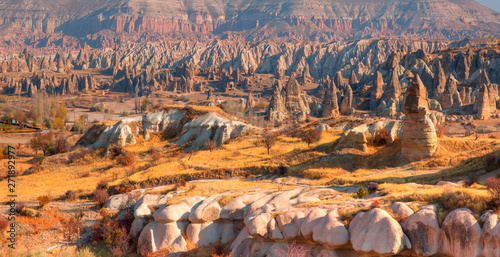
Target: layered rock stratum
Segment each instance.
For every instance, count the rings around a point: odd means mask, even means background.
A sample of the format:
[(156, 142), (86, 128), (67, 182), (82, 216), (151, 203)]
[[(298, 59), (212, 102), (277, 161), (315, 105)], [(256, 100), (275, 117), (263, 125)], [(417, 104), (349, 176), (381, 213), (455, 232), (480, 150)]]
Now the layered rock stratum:
[(220, 0), (177, 1), (171, 0), (116, 0), (112, 1), (84, 0), (53, 1), (48, 0), (2, 0), (0, 10), (3, 40), (0, 47), (11, 50), (29, 45), (35, 47), (60, 47), (64, 48), (107, 47), (129, 41), (164, 39), (184, 39), (207, 42), (218, 39), (257, 41), (261, 40), (284, 41), (317, 41), (350, 40), (354, 39), (392, 37), (418, 39), (460, 39), (485, 36), (490, 37), (500, 35), (500, 14), (479, 4), (472, 0), (444, 0), (394, 1), (388, 0), (378, 1), (370, 0), (342, 1), (322, 0), (313, 2), (307, 1), (270, 1), (262, 0), (247, 2), (239, 0), (224, 1)]

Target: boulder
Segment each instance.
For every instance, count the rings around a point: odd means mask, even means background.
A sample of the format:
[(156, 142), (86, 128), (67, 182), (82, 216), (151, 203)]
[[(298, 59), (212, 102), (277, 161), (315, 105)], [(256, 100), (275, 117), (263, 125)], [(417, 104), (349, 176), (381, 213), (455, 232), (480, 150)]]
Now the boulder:
[(112, 211), (119, 211), (127, 207), (126, 205), (128, 201), (129, 197), (128, 194), (118, 194), (110, 197), (106, 202), (104, 206), (106, 208), (107, 208)]
[(218, 200), (221, 196), (219, 195), (215, 195), (207, 198), (200, 204), (194, 207), (192, 211), (189, 216), (189, 221), (194, 222), (201, 223), (206, 222), (213, 221), (219, 218), (221, 210)]
[(257, 239), (262, 239), (267, 238), (269, 237), (268, 232), (268, 225), (271, 220), (274, 219), (273, 215), (270, 213), (263, 213), (258, 215), (249, 217), (245, 219), (244, 223), (247, 231), (249, 235), (250, 235)]
[(327, 215), (328, 211), (327, 209), (319, 208), (314, 208), (304, 219), (304, 220), (301, 225), (300, 230), (302, 237), (309, 241), (313, 242), (314, 229), (317, 225), (322, 223), (325, 216)]
[(140, 219), (134, 219), (134, 221), (133, 221), (129, 232), (129, 236), (133, 238), (135, 238), (140, 235), (141, 232), (146, 225), (146, 222), (142, 219), (138, 218)]
[(235, 220), (242, 220), (245, 218), (245, 214), (248, 208), (248, 205), (258, 200), (267, 195), (266, 193), (255, 193), (253, 194), (249, 194), (241, 196), (235, 198), (228, 204), (221, 209), (220, 215), (220, 219)]
[(339, 138), (336, 144), (335, 149), (350, 148), (352, 148), (360, 150), (364, 152), (368, 151), (367, 142), (368, 142), (364, 133), (356, 131), (350, 131), (343, 136)]
[(138, 252), (144, 252), (152, 253), (164, 248), (168, 248), (172, 252), (176, 252), (187, 251), (186, 241), (182, 236), (182, 232), (177, 223), (172, 223), (162, 224), (164, 223), (151, 222), (145, 226), (140, 234), (137, 245)]
[(282, 234), (284, 239), (287, 240), (295, 240), (299, 238), (301, 236), (300, 231), (300, 227), (305, 218), (306, 214), (303, 212), (288, 212), (279, 215), (276, 217), (276, 221)]
[(398, 254), (405, 248), (403, 247), (411, 248), (411, 244), (398, 222), (391, 217), (386, 211), (378, 208), (375, 208), (367, 212), (361, 212), (356, 215), (349, 225), (349, 230), (351, 237), (351, 241), (354, 250), (365, 252), (375, 252), (379, 254)]
[(483, 233), (481, 239), (483, 250), (482, 254), (486, 257), (500, 257), (500, 223), (498, 223), (499, 219), (498, 215), (490, 212), (486, 212), (488, 213), (483, 214), (481, 218), (484, 223), (483, 228)]
[(156, 211), (153, 215), (156, 222), (165, 223), (175, 222), (180, 221), (187, 221), (191, 213), (192, 208), (200, 204), (206, 198), (202, 197), (194, 196), (193, 197), (189, 197), (182, 199), (180, 203), (170, 205), (166, 206), (163, 206)]
[(343, 223), (338, 219), (338, 214), (336, 210), (332, 210), (325, 217), (314, 226), (313, 239), (316, 242), (330, 247), (334, 247), (343, 245), (349, 242), (349, 231), (345, 227)]
[(433, 208), (423, 208), (412, 215), (410, 215), (406, 221), (406, 232), (412, 244), (412, 246), (416, 254), (420, 256), (431, 256), (436, 254), (439, 252), (440, 244), (440, 232), (441, 230), (438, 223), (436, 214)]
[(164, 196), (152, 194), (146, 194), (143, 196), (135, 203), (134, 208), (134, 216), (137, 218), (143, 218), (151, 215), (151, 208), (148, 206), (158, 206), (166, 203), (168, 199), (172, 197), (172, 195), (162, 195)]
[(187, 227), (186, 234), (186, 238), (195, 244), (201, 247), (204, 247), (209, 245), (215, 243), (221, 239), (224, 227), (222, 223), (210, 222), (205, 223), (190, 223)]
[(443, 253), (458, 257), (471, 257), (480, 256), (482, 248), (481, 243), (482, 230), (478, 222), (472, 214), (470, 210), (461, 208), (450, 212), (443, 222), (441, 234), (442, 242), (442, 249)]

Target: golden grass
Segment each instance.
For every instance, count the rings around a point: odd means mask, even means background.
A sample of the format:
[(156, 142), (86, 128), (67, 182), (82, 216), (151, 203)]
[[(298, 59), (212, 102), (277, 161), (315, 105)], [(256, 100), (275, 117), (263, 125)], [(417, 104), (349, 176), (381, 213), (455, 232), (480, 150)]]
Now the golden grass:
[[(407, 163), (399, 157), (400, 142), (383, 147), (370, 147), (369, 154), (345, 150), (329, 153), (329, 147), (339, 136), (338, 131), (324, 132), (320, 141), (309, 146), (299, 138), (280, 136), (268, 154), (258, 135), (243, 135), (227, 144), (210, 152), (206, 150), (184, 153), (173, 143), (161, 140), (158, 135), (152, 135), (152, 139), (147, 142), (138, 137), (138, 144), (124, 147), (136, 156), (136, 168), (121, 166), (109, 158), (105, 158), (94, 152), (75, 162), (70, 164), (47, 161), (42, 165), (40, 172), (28, 176), (16, 177), (18, 198), (20, 201), (33, 200), (42, 195), (51, 195), (56, 198), (69, 190), (80, 190), (87, 194), (93, 192), (98, 182), (105, 179), (110, 181), (109, 186), (124, 185), (149, 185), (140, 183), (148, 182), (151, 186), (175, 182), (174, 178), (196, 179), (211, 178), (223, 178), (226, 171), (237, 176), (270, 172), (276, 172), (278, 166), (282, 164), (288, 168), (288, 175), (296, 175), (310, 180), (306, 184), (314, 185), (337, 184), (354, 185), (365, 184), (369, 181), (397, 184), (412, 182), (428, 184), (433, 184), (441, 180), (466, 178), (470, 171), (486, 168), (486, 155), (500, 151), (499, 140), (486, 138), (475, 140), (475, 137), (439, 139), (440, 148), (437, 156), (419, 162)], [(25, 170), (32, 166), (32, 158), (20, 157), (17, 161), (18, 170)], [(149, 152), (152, 147), (160, 150), (161, 158), (153, 163)], [(213, 107), (192, 107), (200, 112), (213, 111)], [(2, 201), (6, 201), (7, 187), (1, 187)], [(203, 191), (212, 192), (207, 188), (193, 191), (193, 193), (207, 195)], [(239, 189), (230, 185), (224, 188), (228, 190)], [(262, 185), (255, 184), (244, 188), (254, 188)], [(6, 160), (1, 160), (0, 164), (6, 166)]]

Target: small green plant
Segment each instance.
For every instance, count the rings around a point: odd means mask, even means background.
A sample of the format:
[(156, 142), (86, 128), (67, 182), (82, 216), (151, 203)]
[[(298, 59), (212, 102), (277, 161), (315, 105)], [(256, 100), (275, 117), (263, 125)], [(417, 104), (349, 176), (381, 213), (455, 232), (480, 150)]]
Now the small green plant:
[(356, 197), (359, 198), (363, 198), (367, 196), (368, 196), (369, 192), (362, 186), (361, 185), (356, 193)]

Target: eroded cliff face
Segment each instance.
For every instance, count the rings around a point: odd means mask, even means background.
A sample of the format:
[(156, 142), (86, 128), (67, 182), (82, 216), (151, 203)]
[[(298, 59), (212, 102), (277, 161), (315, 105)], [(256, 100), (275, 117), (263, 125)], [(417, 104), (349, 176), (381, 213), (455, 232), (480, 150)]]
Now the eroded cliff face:
[[(248, 2), (239, 0), (224, 1), (220, 0), (179, 1), (169, 0), (117, 0), (113, 1), (87, 0), (71, 0), (60, 2), (45, 0), (2, 0), (1, 17), (0, 24), (14, 29), (5, 30), (11, 36), (15, 35), (20, 39), (30, 39), (24, 44), (38, 47), (45, 45), (54, 38), (50, 35), (58, 34), (59, 40), (67, 42), (58, 42), (61, 47), (88, 44), (97, 47), (107, 46), (129, 40), (136, 41), (151, 39), (188, 39), (207, 42), (214, 39), (247, 40), (254, 41), (265, 40), (298, 42), (307, 40), (328, 42), (334, 40), (347, 40), (365, 38), (393, 37), (419, 39), (463, 39), (469, 37), (496, 36), (500, 35), (500, 25), (499, 14), (471, 0), (463, 0), (459, 2), (430, 0), (424, 1), (374, 1), (322, 0), (313, 2), (307, 1), (273, 1), (261, 0)], [(75, 39), (80, 42), (73, 45), (68, 42)]]

